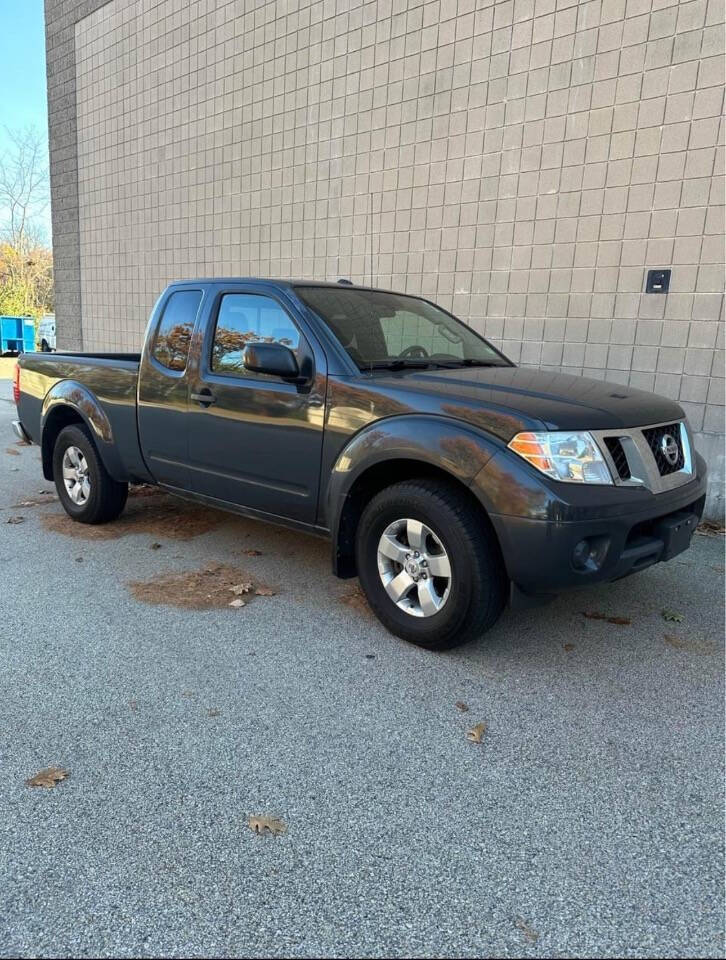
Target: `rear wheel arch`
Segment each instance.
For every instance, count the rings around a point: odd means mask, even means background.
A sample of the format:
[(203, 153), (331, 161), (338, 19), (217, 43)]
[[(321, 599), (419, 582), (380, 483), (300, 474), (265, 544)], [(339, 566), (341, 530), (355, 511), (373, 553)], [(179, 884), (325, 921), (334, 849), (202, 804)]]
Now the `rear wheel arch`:
[(58, 381), (48, 392), (43, 402), (41, 413), (41, 451), (44, 477), (48, 480), (52, 480), (52, 461), (55, 444), (58, 436), (64, 427), (74, 424), (79, 424), (85, 426), (105, 467), (116, 479), (125, 480), (112, 448), (113, 436), (110, 422), (98, 400), (88, 388), (71, 379)]
[(53, 407), (46, 416), (43, 426), (41, 444), (42, 468), (44, 478), (49, 481), (53, 481), (53, 456), (56, 442), (59, 435), (65, 427), (73, 425), (87, 426), (86, 421), (77, 409), (67, 404), (58, 404)]
[(374, 464), (362, 471), (349, 488), (333, 530), (333, 566), (335, 575), (341, 578), (351, 578), (357, 576), (357, 567), (355, 557), (355, 541), (358, 524), (367, 505), (381, 491), (400, 482), (419, 480), (433, 481), (448, 489), (454, 489), (464, 497), (489, 531), (501, 554), (501, 548), (497, 534), (484, 505), (467, 483), (444, 469), (426, 461), (407, 458), (386, 459)]

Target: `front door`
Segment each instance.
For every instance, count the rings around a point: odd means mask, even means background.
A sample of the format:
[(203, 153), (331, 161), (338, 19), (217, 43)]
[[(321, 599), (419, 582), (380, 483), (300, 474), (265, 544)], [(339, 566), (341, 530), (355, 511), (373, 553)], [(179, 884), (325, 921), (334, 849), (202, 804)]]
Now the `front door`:
[[(202, 345), (196, 376), (190, 377), (189, 434), (189, 458), (192, 491), (278, 516), (311, 524), (315, 522), (322, 446), (326, 373), (325, 356), (279, 299), (255, 285), (239, 285), (217, 292)], [(300, 369), (309, 375), (305, 383), (294, 383), (275, 376), (252, 373), (244, 368), (244, 349), (248, 342), (281, 342), (295, 353)]]

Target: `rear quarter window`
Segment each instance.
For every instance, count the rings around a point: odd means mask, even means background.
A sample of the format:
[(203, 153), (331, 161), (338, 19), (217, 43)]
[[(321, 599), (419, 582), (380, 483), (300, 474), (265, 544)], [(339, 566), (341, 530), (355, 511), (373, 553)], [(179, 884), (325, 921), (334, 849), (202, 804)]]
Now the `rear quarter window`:
[(186, 367), (191, 339), (202, 294), (201, 290), (183, 290), (172, 293), (166, 303), (155, 333), (152, 354), (156, 361), (168, 369), (182, 372)]

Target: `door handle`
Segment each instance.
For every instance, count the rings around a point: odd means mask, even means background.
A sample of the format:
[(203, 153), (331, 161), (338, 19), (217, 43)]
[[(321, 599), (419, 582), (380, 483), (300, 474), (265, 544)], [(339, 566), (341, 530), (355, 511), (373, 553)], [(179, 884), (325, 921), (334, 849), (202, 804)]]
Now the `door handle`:
[(191, 400), (204, 406), (208, 406), (216, 403), (216, 398), (210, 391), (206, 390), (198, 393), (192, 392), (190, 395)]

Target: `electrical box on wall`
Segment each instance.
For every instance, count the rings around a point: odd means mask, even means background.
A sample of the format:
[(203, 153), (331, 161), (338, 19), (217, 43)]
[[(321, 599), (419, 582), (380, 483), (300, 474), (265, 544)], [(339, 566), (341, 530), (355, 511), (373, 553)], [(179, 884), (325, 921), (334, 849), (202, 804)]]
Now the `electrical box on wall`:
[(654, 269), (647, 272), (646, 289), (645, 293), (667, 293), (669, 289), (671, 269)]

